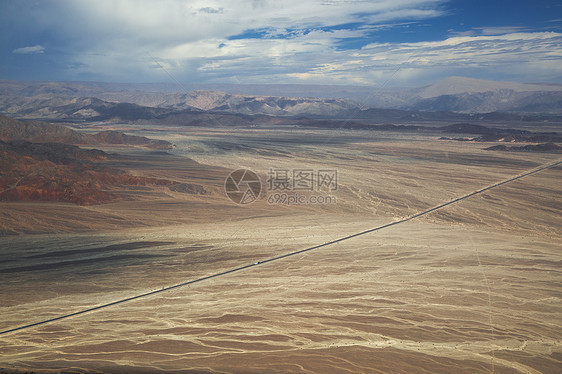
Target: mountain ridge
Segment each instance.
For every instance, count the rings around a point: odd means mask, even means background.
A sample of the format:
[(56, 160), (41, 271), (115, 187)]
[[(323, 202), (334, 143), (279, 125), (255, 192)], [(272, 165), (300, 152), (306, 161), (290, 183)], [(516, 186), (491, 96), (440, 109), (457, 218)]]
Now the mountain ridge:
[(41, 118), (58, 119), (65, 118), (103, 120), (117, 116), (125, 120), (144, 119), (166, 115), (177, 110), (225, 112), (250, 115), (261, 114), (287, 116), (303, 115), (326, 116), (337, 116), (354, 109), (394, 109), (410, 111), (472, 113), (506, 112), (511, 113), (562, 114), (562, 85), (492, 81), (462, 77), (450, 77), (430, 85), (414, 88), (382, 88), (363, 86), (324, 86), (272, 85), (268, 88), (261, 85), (215, 85), (213, 90), (206, 90), (204, 85), (187, 85), (190, 90), (183, 92), (172, 84), (126, 84), (95, 82), (30, 82), (0, 81), (0, 111), (22, 118)]

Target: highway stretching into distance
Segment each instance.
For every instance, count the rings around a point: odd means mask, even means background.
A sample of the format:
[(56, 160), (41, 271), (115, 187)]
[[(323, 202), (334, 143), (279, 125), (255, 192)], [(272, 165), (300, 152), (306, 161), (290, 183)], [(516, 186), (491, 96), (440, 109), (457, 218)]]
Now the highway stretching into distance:
[(270, 263), (302, 254), (348, 240), (393, 226), (401, 224), (434, 212), (461, 201), (495, 188), (512, 182), (522, 178), (562, 164), (562, 159), (554, 162), (542, 165), (504, 180), (487, 186), (449, 201), (407, 217), (379, 226), (359, 232), (317, 245), (244, 265), (221, 272), (158, 289), (108, 303), (95, 306), (33, 323), (12, 328), (4, 331), (0, 331), (0, 335), (12, 333), (55, 322), (107, 308), (121, 304), (145, 298), (151, 296), (216, 278), (239, 272)]

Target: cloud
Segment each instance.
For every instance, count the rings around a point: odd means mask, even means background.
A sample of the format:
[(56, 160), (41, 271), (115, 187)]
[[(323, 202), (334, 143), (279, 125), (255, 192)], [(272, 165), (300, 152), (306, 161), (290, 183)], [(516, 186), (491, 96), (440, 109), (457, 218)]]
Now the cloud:
[(44, 53), (45, 49), (43, 46), (39, 45), (35, 45), (35, 46), (24, 47), (15, 49), (11, 52), (14, 54), (39, 54)]
[[(181, 82), (286, 83), (320, 83), (384, 85), (410, 85), (427, 82), (449, 75), (481, 76), (493, 74), (518, 80), (561, 79), (561, 69), (555, 62), (562, 57), (561, 34), (553, 32), (535, 32), (519, 27), (478, 27), (462, 33), (444, 32), (441, 40), (432, 35), (433, 41), (399, 42), (385, 42), (379, 35), (404, 35), (407, 26), (411, 30), (445, 14), (444, 0), (240, 0), (235, 2), (227, 0), (163, 0), (158, 2), (146, 0), (122, 0), (117, 2), (108, 0), (52, 0), (48, 3), (21, 0), (28, 6), (19, 13), (11, 14), (10, 19), (16, 20), (30, 40), (37, 40), (43, 35), (49, 35), (49, 56), (53, 55), (53, 65), (59, 66), (66, 79), (91, 79), (115, 81), (169, 81), (168, 73)], [(27, 53), (44, 51), (42, 46), (19, 48), (13, 53)], [(61, 14), (65, 14), (65, 21), (61, 23)]]
[[(227, 0), (154, 1), (142, 0), (95, 0), (70, 1), (58, 0), (28, 12), (34, 20), (26, 23), (34, 25), (38, 33), (51, 33), (62, 44), (57, 47), (69, 59), (64, 65), (76, 67), (68, 71), (71, 79), (79, 78), (80, 74), (97, 75), (105, 79), (128, 79), (149, 80), (168, 79), (165, 73), (154, 68), (153, 56), (173, 75), (184, 80), (226, 79), (226, 74), (240, 75), (250, 73), (254, 80), (268, 80), (268, 74), (276, 75), (312, 68), (304, 55), (325, 57), (343, 41), (361, 38), (379, 28), (391, 28), (393, 22), (431, 18), (441, 14), (439, 8), (444, 0), (384, 0), (376, 1), (354, 0), (240, 0), (235, 2)], [(245, 36), (253, 30), (261, 30), (261, 36), (250, 38)], [(60, 22), (60, 14), (66, 14), (65, 22)], [(242, 71), (232, 72), (231, 67), (238, 67)], [(242, 35), (238, 40), (231, 40), (235, 35)]]
[[(154, 55), (166, 70), (182, 81), (199, 80), (238, 83), (267, 83), (272, 82), (326, 84), (359, 84), (385, 86), (421, 84), (450, 75), (495, 75), (510, 80), (548, 80), (549, 75), (562, 76), (562, 67), (558, 63), (562, 58), (562, 34), (552, 32), (452, 37), (437, 41), (408, 43), (371, 43), (358, 50), (341, 50), (337, 48), (337, 39), (351, 35), (349, 30), (324, 31), (316, 30), (286, 38), (259, 38), (230, 40), (219, 38), (200, 40), (159, 49)], [(127, 55), (90, 55), (79, 56), (81, 61), (87, 61), (85, 69), (103, 75), (105, 71), (120, 72), (126, 72), (132, 67), (140, 74), (150, 74), (163, 80), (169, 79), (165, 70), (152, 68), (155, 62), (148, 56), (140, 56), (133, 64)]]
[(502, 35), (507, 34), (518, 33), (528, 31), (528, 28), (519, 26), (503, 26), (499, 27), (477, 27), (473, 29), (478, 31), (478, 34), (485, 35)]
[[(343, 84), (351, 82), (377, 86), (421, 84), (450, 75), (471, 75), (520, 80), (547, 79), (552, 75), (560, 77), (562, 73), (562, 66), (556, 64), (562, 57), (562, 34), (553, 32), (533, 33), (517, 33), (501, 35), (451, 37), (443, 40), (427, 42), (403, 43), (372, 43), (359, 50), (340, 51), (330, 47), (331, 39), (324, 33), (319, 32), (301, 37), (283, 41), (282, 49), (276, 42), (259, 40), (240, 44), (238, 51), (227, 58), (213, 61), (212, 65), (203, 65), (200, 70), (211, 75), (226, 77), (246, 67), (247, 77), (256, 81), (264, 81), (268, 74), (277, 78), (284, 74), (288, 78), (305, 83), (324, 83)], [(270, 67), (263, 77), (261, 71), (252, 74), (250, 67), (251, 63), (243, 57), (257, 52), (262, 51), (260, 55), (261, 65)], [(286, 52), (285, 56), (279, 54), (278, 50)]]
[(208, 13), (221, 13), (223, 12), (223, 8), (216, 8), (207, 7), (199, 9), (199, 12)]
[(459, 31), (449, 30), (450, 36), (456, 36), (463, 37), (461, 36), (492, 35), (502, 35), (516, 33), (526, 32), (530, 31), (529, 28), (520, 26), (501, 26), (499, 27), (475, 27), (469, 30), (463, 31)]
[(390, 79), (394, 85), (407, 83), (417, 79), (422, 82), (425, 77), (431, 78), (446, 75), (492, 75), (509, 79), (530, 80), (562, 75), (562, 66), (554, 64), (562, 58), (562, 34), (553, 32), (540, 32), (536, 33), (516, 33), (501, 35), (453, 37), (438, 41), (409, 43), (373, 43), (362, 48), (359, 52), (353, 51), (350, 56), (345, 56), (341, 61), (360, 59), (362, 63), (344, 64), (338, 69), (327, 71), (321, 63), (306, 72), (310, 75), (306, 79), (325, 79), (333, 75), (337, 77), (345, 76), (349, 79), (361, 77), (367, 84), (382, 85)]

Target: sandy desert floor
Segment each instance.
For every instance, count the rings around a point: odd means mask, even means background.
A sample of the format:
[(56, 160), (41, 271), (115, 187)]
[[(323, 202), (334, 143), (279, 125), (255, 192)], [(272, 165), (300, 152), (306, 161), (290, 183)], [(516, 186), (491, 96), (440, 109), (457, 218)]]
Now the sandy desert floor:
[[(562, 194), (560, 188), (562, 167), (551, 168), (488, 191), (413, 220), (307, 252), (271, 262), (265, 260), (398, 220), (557, 159), (557, 155), (483, 151), (483, 144), (437, 140), (439, 136), (355, 131), (228, 129), (189, 129), (138, 133), (173, 141), (177, 146), (172, 155), (155, 154), (143, 149), (111, 148), (131, 156), (128, 161), (112, 161), (140, 175), (167, 178), (204, 185), (211, 195), (189, 195), (156, 188), (124, 192), (136, 199), (88, 207), (51, 203), (0, 203), (0, 225), (4, 233), (18, 234), (0, 237), (0, 331), (4, 331), (262, 261), (240, 271), (69, 318), (0, 335), (0, 372), (131, 373), (181, 372), (188, 373), (558, 373), (562, 365), (561, 240)], [(331, 192), (337, 203), (296, 205), (270, 204), (266, 190), (258, 202), (237, 206), (224, 195), (223, 183), (230, 171), (241, 168), (253, 169), (265, 183), (269, 169), (338, 169), (338, 190)]]

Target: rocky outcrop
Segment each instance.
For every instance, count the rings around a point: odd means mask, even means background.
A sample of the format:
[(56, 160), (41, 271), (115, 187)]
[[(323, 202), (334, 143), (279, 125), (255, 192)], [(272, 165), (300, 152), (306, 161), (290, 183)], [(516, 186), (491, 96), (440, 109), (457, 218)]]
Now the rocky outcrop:
[(498, 151), (521, 152), (528, 152), (551, 153), (562, 153), (562, 147), (557, 145), (554, 143), (545, 143), (541, 144), (520, 146), (516, 146), (496, 145), (484, 149), (487, 150)]
[(85, 145), (120, 144), (125, 144), (139, 146), (156, 149), (170, 149), (173, 147), (171, 143), (161, 140), (155, 140), (140, 136), (129, 135), (115, 131), (105, 131), (95, 134), (87, 134), (76, 131), (61, 125), (52, 124), (40, 121), (21, 121), (10, 118), (6, 116), (0, 115), (0, 140), (4, 141), (23, 140), (31, 142), (76, 144)]
[(0, 140), (0, 201), (48, 201), (67, 202), (82, 205), (92, 205), (117, 201), (127, 198), (125, 194), (115, 193), (115, 187), (140, 186), (165, 186), (174, 191), (195, 194), (206, 194), (206, 190), (202, 186), (177, 183), (171, 180), (136, 176), (131, 175), (122, 170), (105, 166), (103, 161), (117, 156), (95, 149), (85, 150), (73, 145), (54, 143), (34, 143), (23, 141), (4, 142)]
[(451, 138), (443, 137), (442, 140), (472, 141), (477, 142), (508, 142), (512, 143), (516, 142), (537, 143), (558, 143), (562, 142), (562, 136), (555, 132), (533, 132), (525, 130), (513, 129), (503, 129), (490, 127), (474, 124), (459, 123), (446, 126), (440, 128), (441, 132), (449, 133), (462, 134), (481, 135), (470, 138)]

